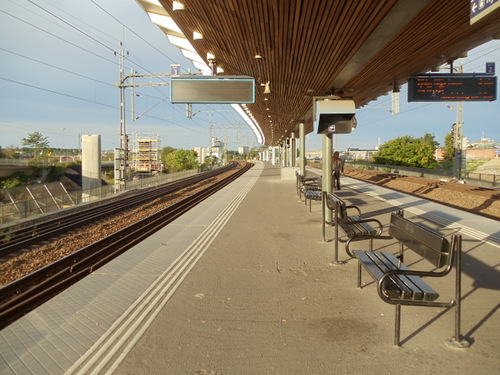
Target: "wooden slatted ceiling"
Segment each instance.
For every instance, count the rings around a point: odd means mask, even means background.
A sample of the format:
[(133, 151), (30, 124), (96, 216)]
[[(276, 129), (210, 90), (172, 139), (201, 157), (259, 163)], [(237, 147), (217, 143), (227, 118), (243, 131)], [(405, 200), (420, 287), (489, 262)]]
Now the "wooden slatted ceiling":
[[(494, 25), (497, 33), (500, 22), (500, 13), (497, 13), (497, 19), (491, 19), (481, 26), (482, 31), (475, 31), (475, 38), (470, 37), (472, 27), (469, 26), (469, 14), (468, 9), (461, 6), (459, 2), (451, 4), (430, 4), (427, 9), (406, 26), (396, 37), (367, 64), (364, 70), (349, 82), (345, 86), (356, 87), (354, 98), (357, 103), (363, 104), (374, 98), (373, 93), (390, 91), (394, 80), (398, 80), (401, 84), (406, 82), (408, 76), (429, 71), (432, 67), (441, 65), (451, 58), (480, 44), (485, 40), (489, 40), (494, 32), (487, 24)], [(390, 76), (382, 74), (379, 69), (382, 65), (386, 71), (392, 72)]]
[[(311, 114), (312, 95), (318, 96), (332, 93), (332, 83), (381, 22), (388, 16), (398, 0), (181, 0), (187, 9), (184, 13), (172, 12), (172, 0), (159, 0), (204, 60), (208, 51), (214, 54), (218, 65), (224, 69), (224, 75), (246, 75), (254, 77), (260, 85), (270, 81), (271, 94), (263, 95), (264, 87), (257, 86), (256, 104), (247, 105), (261, 127), (268, 145), (273, 145), (297, 127), (299, 121), (305, 121), (308, 132), (313, 130)], [(487, 21), (469, 26), (469, 1), (419, 0), (425, 8), (384, 47), (368, 61), (362, 69), (342, 87), (334, 89), (352, 88), (357, 106), (362, 105), (390, 90), (390, 84), (395, 80), (404, 83), (411, 74), (427, 70), (472, 47), (491, 39), (491, 35), (500, 33), (500, 11)], [(204, 40), (192, 41), (192, 31), (202, 32)], [(263, 55), (263, 59), (254, 59), (255, 54)], [(400, 5), (412, 0), (399, 0)], [(440, 55), (445, 55), (440, 61), (435, 57)], [(308, 89), (314, 90), (314, 94), (308, 93)], [(265, 95), (270, 99), (264, 102)]]

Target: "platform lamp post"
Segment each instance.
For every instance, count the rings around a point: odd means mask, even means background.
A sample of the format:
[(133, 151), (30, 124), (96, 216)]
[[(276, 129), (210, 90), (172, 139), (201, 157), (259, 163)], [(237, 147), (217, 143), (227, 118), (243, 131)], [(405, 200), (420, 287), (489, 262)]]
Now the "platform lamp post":
[(306, 171), (305, 167), (306, 165), (305, 138), (305, 124), (306, 123), (302, 122), (299, 125), (299, 129), (300, 149), (300, 172), (301, 176), (306, 176)]
[[(463, 102), (461, 101), (457, 103), (456, 125), (455, 128), (454, 135), (457, 139), (454, 139), (454, 171), (455, 177), (458, 181), (462, 181), (462, 169), (465, 169), (463, 163), (464, 158), (463, 157)], [(460, 59), (460, 64), (458, 68), (458, 73), (464, 73), (464, 68), (463, 59)], [(453, 73), (453, 64), (451, 61), (450, 66), (451, 73)]]
[[(452, 126), (452, 138), (454, 153), (453, 177), (459, 181), (463, 180), (462, 179), (462, 169), (465, 170), (463, 152), (463, 102), (459, 101), (457, 105), (456, 122)], [(467, 57), (466, 53), (457, 56), (460, 57), (460, 62), (459, 67), (455, 69), (453, 64), (453, 60), (448, 62), (449, 66), (450, 74), (457, 73), (464, 73), (464, 67), (463, 58)], [(439, 72), (442, 68), (440, 67), (436, 67), (431, 71), (435, 72)], [(447, 69), (449, 68), (447, 67), (442, 70)]]
[(62, 137), (63, 143), (62, 141), (63, 148), (62, 146), (63, 151), (63, 155), (61, 156), (65, 157), (62, 159), (65, 160), (66, 153), (65, 146), (65, 132), (66, 128), (62, 127), (64, 128), (61, 128), (62, 133)]

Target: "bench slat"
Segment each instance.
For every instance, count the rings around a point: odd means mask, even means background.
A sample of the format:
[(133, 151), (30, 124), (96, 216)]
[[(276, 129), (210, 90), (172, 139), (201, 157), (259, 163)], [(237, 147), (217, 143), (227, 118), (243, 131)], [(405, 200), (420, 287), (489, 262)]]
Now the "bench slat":
[(372, 227), (367, 223), (357, 223), (353, 224), (353, 222), (361, 220), (360, 216), (355, 215), (348, 218), (347, 222), (343, 220), (339, 220), (339, 225), (343, 230), (349, 238), (356, 236), (372, 236), (376, 234), (377, 230)]
[[(382, 287), (383, 292), (391, 299), (432, 301), (436, 300), (440, 295), (418, 276), (392, 275)], [(384, 274), (390, 270), (410, 270), (403, 264), (398, 265), (399, 261), (391, 252), (367, 251), (355, 250), (354, 254), (365, 268), (376, 281), (380, 280)]]
[[(397, 267), (392, 267), (390, 268), (385, 264), (376, 256), (370, 251), (355, 250), (354, 253), (357, 258), (372, 277), (376, 281), (380, 280), (387, 271), (393, 269), (397, 269)], [(382, 287), (385, 295), (392, 299), (411, 299), (412, 293), (404, 284), (400, 285), (397, 282), (397, 278), (391, 276)]]
[(320, 191), (312, 190), (306, 190), (305, 192), (305, 196), (309, 199), (317, 200), (321, 200), (322, 198), (322, 194)]
[[(437, 292), (424, 281), (421, 277), (412, 275), (400, 275), (397, 277), (401, 278), (402, 282), (405, 282), (408, 287), (412, 289), (414, 294), (413, 299), (415, 300), (432, 301), (436, 300), (439, 296), (438, 292)], [(384, 252), (382, 253), (390, 263), (391, 262), (397, 268), (399, 261), (392, 253)], [(400, 263), (399, 269), (410, 269), (405, 265)], [(389, 254), (393, 257), (388, 257), (387, 254)]]

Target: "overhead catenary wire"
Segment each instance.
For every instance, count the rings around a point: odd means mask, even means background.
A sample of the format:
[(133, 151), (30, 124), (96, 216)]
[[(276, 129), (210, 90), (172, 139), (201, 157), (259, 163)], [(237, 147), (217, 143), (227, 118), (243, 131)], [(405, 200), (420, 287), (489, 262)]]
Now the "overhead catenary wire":
[[(12, 13), (2, 10), (3, 13), (11, 17), (53, 37), (61, 40), (73, 46), (116, 65), (116, 60), (110, 60), (78, 45), (47, 30)], [(91, 100), (74, 95), (69, 94), (47, 88), (41, 87), (36, 85), (5, 77), (0, 77), (5, 81), (9, 81), (13, 83), (34, 89), (42, 90), (43, 91), (97, 104), (109, 107), (115, 109), (119, 109), (117, 106)], [(38, 64), (40, 64), (72, 74), (76, 76), (104, 84), (112, 87), (113, 85), (104, 81), (84, 75), (69, 69), (42, 61), (38, 59), (9, 50), (0, 47), (2, 51), (30, 60)], [(114, 52), (114, 50), (90, 35), (84, 31), (72, 26), (69, 22), (58, 16), (52, 12), (45, 9), (32, 1), (28, 1), (32, 4), (36, 6), (78, 32), (90, 39), (93, 43), (98, 43), (109, 50)], [(204, 135), (206, 134), (171, 121), (166, 122), (177, 127)], [(164, 121), (166, 119), (151, 115), (146, 116)], [(159, 100), (165, 101), (166, 94), (161, 93), (162, 97)], [(179, 112), (175, 107), (174, 108), (175, 111)]]
[[(68, 36), (75, 35), (85, 38), (89, 43), (97, 45), (115, 54), (118, 46), (116, 36), (105, 32), (111, 29), (94, 29), (92, 25), (65, 11), (59, 4), (44, 0), (29, 0), (23, 5), (10, 1), (24, 13), (30, 12), (30, 18), (6, 8), (1, 11), (6, 15), (33, 28), (39, 34), (43, 33), (53, 38), (57, 38), (65, 43), (106, 61), (117, 67), (117, 60), (106, 57), (93, 48), (83, 47), (82, 43), (71, 40)], [(100, 78), (94, 78), (89, 74), (83, 74), (73, 67), (66, 67), (46, 61), (36, 56), (30, 56), (30, 53), (21, 53), (0, 47), (2, 51), (44, 66), (110, 87), (115, 85), (110, 82), (105, 82)], [(153, 49), (169, 62), (176, 63), (173, 59), (121, 20), (95, 1), (90, 1), (98, 9), (122, 26), (124, 31), (129, 32), (137, 37), (139, 41)], [(74, 95), (65, 93), (60, 90), (14, 77), (3, 76), (8, 79), (14, 84), (22, 85), (31, 89), (37, 89), (77, 99), (103, 104), (101, 101), (87, 99), (78, 94)], [(185, 112), (184, 107), (165, 103), (169, 93), (165, 93), (165, 89), (160, 87), (154, 88), (160, 95), (152, 95), (140, 92), (146, 98), (152, 98), (161, 102), (154, 105), (160, 112), (166, 108), (175, 116), (184, 116)], [(202, 118), (190, 119), (190, 125), (172, 121), (166, 121), (180, 128), (202, 134), (208, 133), (207, 122)], [(126, 65), (151, 73), (151, 69), (146, 67), (144, 63), (140, 61), (140, 54), (134, 52), (132, 47), (132, 52), (126, 59)], [(238, 113), (234, 111), (231, 115), (219, 114), (228, 122), (243, 122), (241, 118), (235, 121), (233, 117)], [(140, 116), (158, 119), (165, 122), (165, 119), (148, 111), (147, 115)], [(55, 31), (52, 25), (66, 30), (70, 33)], [(98, 91), (94, 87), (94, 96), (96, 99)], [(116, 106), (108, 104), (109, 108), (116, 108)], [(39, 75), (39, 78), (51, 76)], [(204, 131), (196, 131), (193, 127)], [(43, 22), (38, 23), (37, 18)], [(165, 44), (169, 44), (166, 39)], [(113, 47), (112, 43), (117, 43)]]

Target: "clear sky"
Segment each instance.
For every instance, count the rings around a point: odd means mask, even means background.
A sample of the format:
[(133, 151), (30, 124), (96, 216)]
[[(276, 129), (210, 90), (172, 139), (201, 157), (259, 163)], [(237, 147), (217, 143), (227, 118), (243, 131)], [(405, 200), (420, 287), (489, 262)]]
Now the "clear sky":
[[(117, 55), (121, 41), (129, 54), (125, 61), (125, 72), (153, 73), (170, 72), (170, 64), (181, 64), (181, 72), (196, 71), (194, 67), (152, 22), (143, 10), (132, 0), (0, 0), (0, 143), (2, 147), (21, 146), (21, 139), (36, 130), (48, 137), (51, 147), (78, 148), (79, 134), (101, 134), (103, 150), (118, 147), (120, 123), (119, 90), (115, 86), (119, 77), (119, 60)], [(226, 141), (232, 150), (242, 145), (256, 146), (256, 139), (241, 117), (228, 105), (194, 105), (192, 120), (185, 117), (185, 105), (170, 105), (168, 88), (162, 87), (136, 88), (135, 113), (136, 121), (131, 121), (129, 92), (126, 96), (126, 133), (147, 132), (161, 136), (162, 145), (180, 148), (207, 147), (211, 135)], [(336, 136), (336, 148), (342, 150), (348, 147), (373, 148), (378, 144), (403, 135), (421, 136), (431, 132), (442, 145), (445, 135), (456, 120), (456, 112), (454, 103), (407, 103), (405, 85), (401, 89), (400, 114), (391, 114), (392, 99), (390, 95), (381, 97), (357, 111), (358, 126), (352, 134)], [(500, 142), (500, 100), (492, 102), (464, 103), (464, 134), (472, 142), (484, 136)], [(469, 52), (469, 57), (465, 59), (465, 72), (485, 72), (485, 62), (495, 62), (500, 70), (500, 41), (496, 40)], [(311, 133), (307, 138), (306, 148), (321, 149), (321, 137)]]

